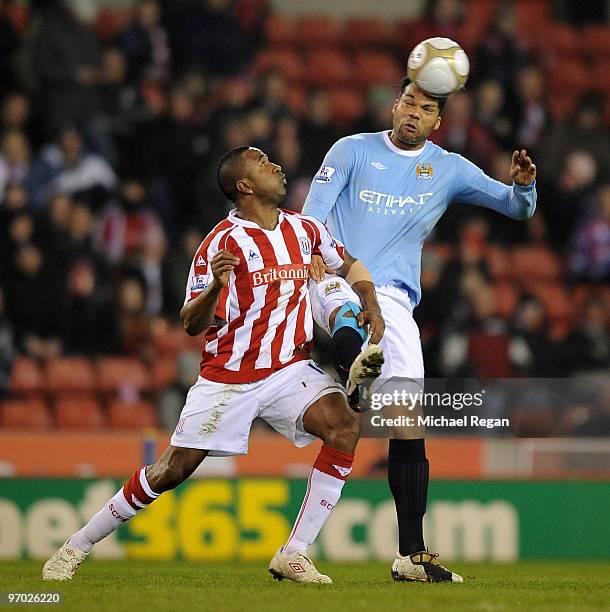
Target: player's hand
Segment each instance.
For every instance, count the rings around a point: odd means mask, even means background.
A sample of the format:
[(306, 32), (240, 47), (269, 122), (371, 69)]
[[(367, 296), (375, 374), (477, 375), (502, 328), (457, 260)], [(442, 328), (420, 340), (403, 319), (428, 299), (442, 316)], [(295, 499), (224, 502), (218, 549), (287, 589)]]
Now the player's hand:
[(536, 167), (532, 160), (527, 154), (526, 150), (522, 149), (521, 151), (515, 150), (513, 153), (511, 162), (510, 175), (515, 183), (524, 186), (531, 184), (536, 179)]
[(318, 255), (312, 255), (310, 264), (309, 269), (309, 273), (312, 279), (317, 283), (323, 280), (325, 275), (326, 267), (322, 257)]
[(378, 308), (373, 308), (371, 309), (363, 310), (358, 315), (358, 324), (362, 327), (368, 324), (368, 328), (370, 336), (370, 344), (378, 344), (383, 336), (385, 329), (385, 322), (381, 314), (381, 310)]
[(223, 288), (227, 286), (231, 272), (239, 262), (239, 259), (229, 251), (225, 249), (218, 251), (211, 261), (211, 267), (214, 280), (219, 287)]

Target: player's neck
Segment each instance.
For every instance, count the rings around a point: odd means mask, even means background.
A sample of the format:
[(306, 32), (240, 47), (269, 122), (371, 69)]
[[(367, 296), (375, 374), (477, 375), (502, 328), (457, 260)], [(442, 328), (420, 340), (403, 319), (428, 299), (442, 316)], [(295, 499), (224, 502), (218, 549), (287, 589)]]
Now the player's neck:
[(402, 150), (409, 151), (414, 151), (422, 149), (426, 143), (425, 139), (422, 143), (412, 144), (405, 143), (399, 140), (395, 135), (393, 130), (391, 130), (389, 136), (390, 140), (394, 146)]
[(240, 218), (257, 224), (262, 229), (272, 231), (277, 227), (279, 219), (279, 210), (276, 206), (272, 207), (264, 207), (260, 205), (258, 206), (241, 206), (236, 215)]

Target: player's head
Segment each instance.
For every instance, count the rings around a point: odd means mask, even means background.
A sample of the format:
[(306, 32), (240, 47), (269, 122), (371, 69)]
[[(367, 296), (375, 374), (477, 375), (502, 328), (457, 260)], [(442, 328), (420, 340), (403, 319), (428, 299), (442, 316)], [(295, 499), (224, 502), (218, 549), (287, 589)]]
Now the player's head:
[(249, 198), (254, 198), (262, 203), (267, 204), (279, 205), (286, 193), (286, 180), (281, 168), (278, 164), (272, 163), (264, 152), (254, 147), (240, 146), (231, 150), (223, 156), (219, 163), (217, 171), (217, 177), (220, 188), (227, 198), (238, 206)]
[(440, 127), (441, 115), (446, 102), (446, 98), (434, 97), (426, 93), (405, 76), (401, 84), (400, 94), (393, 106), (393, 134), (398, 140), (406, 145), (417, 145), (422, 143), (429, 137), (432, 132)]

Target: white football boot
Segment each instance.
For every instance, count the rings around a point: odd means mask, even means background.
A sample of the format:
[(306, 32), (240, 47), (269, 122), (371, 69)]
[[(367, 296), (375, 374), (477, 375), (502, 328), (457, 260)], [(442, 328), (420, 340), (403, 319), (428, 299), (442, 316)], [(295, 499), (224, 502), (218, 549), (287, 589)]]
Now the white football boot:
[[(362, 350), (351, 365), (346, 386), (346, 391), (352, 408), (356, 409), (359, 400), (366, 403), (368, 399), (368, 390), (374, 380), (379, 377), (384, 361), (383, 349), (379, 346), (374, 344), (369, 344)], [(354, 393), (358, 388), (361, 384), (361, 397)]]
[(313, 562), (304, 554), (300, 552), (284, 553), (280, 547), (271, 561), (269, 567), (269, 571), (276, 580), (280, 581), (284, 579), (288, 579), (296, 582), (305, 583), (332, 584), (332, 579), (328, 576), (320, 573), (316, 568)]
[(398, 553), (392, 565), (391, 575), (395, 581), (438, 582), (448, 582), (463, 583), (463, 577), (445, 568), (438, 560), (438, 554), (421, 551), (404, 557)]
[(43, 580), (53, 580), (60, 581), (71, 580), (79, 566), (86, 558), (89, 554), (70, 546), (67, 541), (60, 549), (56, 551), (44, 565), (42, 573)]

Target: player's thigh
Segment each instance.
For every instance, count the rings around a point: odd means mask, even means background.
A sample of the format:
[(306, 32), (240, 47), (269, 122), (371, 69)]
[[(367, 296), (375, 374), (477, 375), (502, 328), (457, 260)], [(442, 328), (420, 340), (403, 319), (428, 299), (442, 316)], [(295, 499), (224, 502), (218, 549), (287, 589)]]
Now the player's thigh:
[(337, 276), (327, 275), (319, 284), (311, 280), (309, 289), (310, 299), (315, 322), (330, 335), (332, 334), (332, 329), (330, 325), (330, 318), (332, 313), (348, 301), (360, 304), (360, 301), (357, 295), (343, 278)]
[(249, 435), (252, 422), (257, 415), (259, 405), (257, 391), (257, 386), (261, 383), (227, 384), (207, 380), (199, 377), (195, 384), (190, 388), (176, 428), (171, 438), (171, 446), (198, 449), (208, 451), (209, 456), (223, 456), (247, 453)]
[[(422, 420), (423, 414), (421, 402), (417, 401), (411, 408), (407, 408), (404, 404), (401, 403), (388, 406), (383, 410), (383, 416), (389, 418), (396, 424), (389, 426), (387, 434), (388, 438), (403, 440), (421, 439), (425, 437), (425, 427)], [(395, 418), (403, 416), (411, 418), (408, 420)]]
[(261, 388), (259, 416), (265, 420), (270, 426), (290, 440), (298, 447), (305, 446), (315, 439), (316, 435), (306, 430), (303, 423), (303, 416), (314, 403), (326, 396), (339, 396), (333, 403), (338, 404), (341, 398), (345, 401), (345, 393), (342, 386), (310, 359), (292, 364), (275, 373), (265, 381), (265, 386)]
[(419, 330), (407, 303), (408, 297), (398, 290), (395, 291), (396, 295), (385, 295), (382, 287), (378, 292), (378, 298), (385, 323), (385, 331), (380, 343), (384, 353), (384, 363), (376, 387), (393, 378), (400, 378), (417, 380), (423, 387), (424, 371), (423, 355)]
[(394, 403), (384, 402), (383, 415), (393, 419), (400, 416), (413, 417), (403, 424), (389, 427), (388, 436), (394, 439), (419, 439), (425, 437), (425, 428), (419, 418), (423, 416), (421, 402), (416, 399), (424, 387), (424, 364), (419, 329), (413, 317), (407, 294), (395, 288), (379, 288), (378, 297), (386, 325), (385, 332), (380, 344), (384, 352), (384, 363), (380, 376), (375, 382), (371, 391), (386, 398), (390, 395), (399, 399)]

